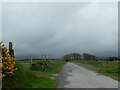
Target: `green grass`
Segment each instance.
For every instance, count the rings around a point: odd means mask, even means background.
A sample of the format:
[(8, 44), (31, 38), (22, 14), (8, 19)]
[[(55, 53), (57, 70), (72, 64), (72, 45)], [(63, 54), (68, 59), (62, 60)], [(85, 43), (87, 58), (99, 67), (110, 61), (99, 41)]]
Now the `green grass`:
[[(50, 60), (52, 61), (40, 61), (36, 62), (38, 63), (34, 62), (35, 64), (30, 67), (31, 70), (34, 70), (39, 71), (44, 73), (45, 72), (53, 74), (54, 73), (59, 73), (60, 72), (62, 68), (65, 63), (64, 61), (54, 61)], [(41, 65), (46, 65), (42, 67)]]
[(7, 78), (3, 79), (2, 86), (4, 88), (55, 88), (57, 85), (56, 81), (50, 78), (50, 77), (52, 73), (56, 73), (60, 72), (60, 69), (61, 71), (63, 64), (64, 66), (64, 62), (59, 61), (57, 62), (51, 62), (53, 63), (51, 67), (48, 67), (44, 70), (46, 71), (38, 70), (40, 71), (34, 70), (30, 70), (29, 67), (30, 69), (30, 64), (26, 62), (22, 61), (24, 62), (20, 61), (22, 62), (17, 62), (17, 65), (16, 65), (18, 69), (16, 72), (15, 76), (14, 76)]
[(79, 63), (84, 66), (90, 69), (93, 69), (94, 67), (94, 71), (95, 70), (99, 73), (103, 74), (112, 78), (116, 80), (120, 81), (119, 79), (120, 77), (120, 68), (119, 64), (120, 62), (114, 61), (72, 61), (75, 63)]
[[(23, 66), (17, 63), (17, 65), (16, 65), (18, 69), (16, 72), (16, 75), (11, 77), (6, 77), (8, 78), (3, 79), (3, 83), (2, 84), (3, 88), (10, 87), (8, 88), (12, 88), (15, 87), (15, 88), (20, 86), (24, 88), (25, 87), (31, 87), (31, 84), (30, 83), (26, 83), (30, 81), (28, 80), (35, 78), (35, 76), (27, 70), (24, 69)], [(33, 77), (29, 79), (25, 77)], [(25, 82), (23, 81), (24, 79), (25, 81)]]

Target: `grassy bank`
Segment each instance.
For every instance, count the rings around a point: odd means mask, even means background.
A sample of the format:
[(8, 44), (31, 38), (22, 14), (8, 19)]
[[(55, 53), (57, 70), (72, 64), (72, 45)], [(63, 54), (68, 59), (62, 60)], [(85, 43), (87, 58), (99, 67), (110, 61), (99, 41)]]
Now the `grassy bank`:
[(6, 87), (11, 88), (55, 88), (57, 86), (57, 82), (54, 80), (50, 78), (53, 73), (57, 73), (60, 72), (60, 71), (62, 68), (64, 64), (65, 63), (61, 61), (55, 62), (57, 61), (52, 61), (53, 64), (51, 66), (44, 68), (46, 70), (39, 69), (41, 70), (30, 70), (29, 68), (31, 67), (29, 63), (27, 62), (21, 61), (23, 62), (17, 62), (17, 65), (16, 65), (18, 69), (15, 76), (14, 76), (7, 78), (3, 79), (3, 83), (2, 84), (3, 88), (8, 88)]
[(74, 63), (78, 63), (78, 64), (83, 66), (89, 69), (91, 69), (97, 71), (97, 72), (110, 77), (116, 80), (120, 81), (120, 62), (114, 61), (74, 61)]
[(39, 71), (44, 73), (44, 72), (52, 74), (57, 73), (59, 73), (59, 70), (60, 72), (65, 62), (61, 61), (54, 61), (50, 60), (52, 61), (36, 61), (38, 62), (34, 61), (32, 66), (29, 68), (32, 70)]

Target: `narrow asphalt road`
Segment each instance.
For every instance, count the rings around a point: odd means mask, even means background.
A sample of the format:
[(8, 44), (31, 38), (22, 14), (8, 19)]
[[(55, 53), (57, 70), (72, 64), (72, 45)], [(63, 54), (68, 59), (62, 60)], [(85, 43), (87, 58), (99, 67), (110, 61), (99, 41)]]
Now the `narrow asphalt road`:
[(93, 71), (87, 69), (83, 67), (77, 65), (73, 63), (68, 62), (64, 67), (58, 78), (59, 84), (58, 88), (118, 88), (118, 81), (112, 79), (103, 75), (97, 73)]

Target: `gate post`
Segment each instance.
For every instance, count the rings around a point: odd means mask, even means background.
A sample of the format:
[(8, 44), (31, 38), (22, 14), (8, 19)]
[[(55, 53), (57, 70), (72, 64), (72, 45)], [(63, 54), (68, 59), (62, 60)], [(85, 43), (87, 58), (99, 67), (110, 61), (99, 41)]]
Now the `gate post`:
[(9, 53), (11, 57), (14, 57), (14, 51), (13, 47), (12, 42), (9, 42)]

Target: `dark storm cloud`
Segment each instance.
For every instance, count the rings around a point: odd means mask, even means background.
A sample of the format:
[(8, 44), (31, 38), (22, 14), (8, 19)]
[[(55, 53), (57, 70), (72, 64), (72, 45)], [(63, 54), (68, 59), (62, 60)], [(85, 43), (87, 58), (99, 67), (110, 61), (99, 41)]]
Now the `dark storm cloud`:
[(58, 57), (66, 53), (78, 52), (81, 53), (87, 52), (92, 54), (96, 54), (98, 56), (117, 56), (118, 44), (117, 15), (117, 3), (84, 3), (80, 2), (82, 3), (3, 3), (3, 41), (4, 41), (6, 45), (11, 40), (14, 44), (15, 51), (16, 55), (39, 55), (42, 53), (52, 55)]

